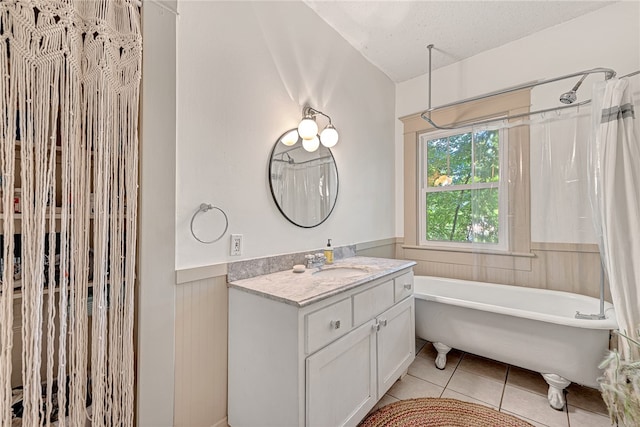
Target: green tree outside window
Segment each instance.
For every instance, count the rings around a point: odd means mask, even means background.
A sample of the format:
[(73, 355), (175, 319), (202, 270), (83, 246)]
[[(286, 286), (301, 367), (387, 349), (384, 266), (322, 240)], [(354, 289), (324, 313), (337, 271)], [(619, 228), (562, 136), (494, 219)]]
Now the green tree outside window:
[(498, 243), (499, 233), (499, 192), (498, 187), (500, 167), (499, 145), (499, 132), (484, 130), (457, 134), (427, 140), (424, 149), (426, 156), (426, 239), (430, 241), (443, 241), (467, 243)]

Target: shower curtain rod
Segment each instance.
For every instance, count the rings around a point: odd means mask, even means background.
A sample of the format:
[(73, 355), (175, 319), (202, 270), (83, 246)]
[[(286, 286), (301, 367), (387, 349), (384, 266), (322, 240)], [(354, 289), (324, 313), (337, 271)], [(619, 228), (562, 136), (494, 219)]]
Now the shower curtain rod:
[[(573, 104), (573, 100), (567, 105), (538, 110), (512, 115), (497, 117), (489, 119), (477, 121), (470, 120), (451, 125), (439, 125), (435, 123), (431, 117), (431, 113), (441, 109), (455, 106), (469, 102), (476, 101), (533, 87), (563, 80), (575, 77), (582, 76), (582, 78), (574, 87), (571, 92), (575, 93), (585, 77), (590, 74), (603, 73), (606, 81), (616, 76), (616, 72), (609, 68), (595, 68), (548, 79), (544, 79), (526, 83), (492, 92), (435, 107), (431, 107), (431, 77), (432, 73), (431, 64), (431, 50), (435, 46), (431, 44), (426, 47), (429, 49), (429, 90), (428, 98), (429, 108), (422, 113), (420, 116), (436, 129), (452, 130), (475, 125), (482, 125), (499, 121), (515, 119), (550, 112), (579, 107), (591, 103), (590, 99)], [(640, 70), (622, 76), (621, 78), (633, 76), (640, 73)]]

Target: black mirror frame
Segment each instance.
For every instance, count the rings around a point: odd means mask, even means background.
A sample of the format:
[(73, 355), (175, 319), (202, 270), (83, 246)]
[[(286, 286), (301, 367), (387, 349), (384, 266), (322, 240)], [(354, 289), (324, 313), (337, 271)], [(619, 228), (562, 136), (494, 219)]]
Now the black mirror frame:
[(329, 153), (333, 161), (336, 175), (336, 193), (334, 202), (326, 216), (319, 222), (313, 225), (303, 225), (298, 223), (291, 218), (284, 211), (278, 202), (278, 201), (274, 192), (272, 176), (272, 167), (273, 157), (282, 137), (294, 129), (289, 129), (278, 137), (270, 153), (268, 168), (268, 180), (271, 193), (273, 200), (281, 214), (292, 224), (302, 228), (314, 228), (325, 222), (331, 215), (337, 203), (340, 185), (339, 182), (339, 174), (336, 161), (330, 148), (324, 147)]

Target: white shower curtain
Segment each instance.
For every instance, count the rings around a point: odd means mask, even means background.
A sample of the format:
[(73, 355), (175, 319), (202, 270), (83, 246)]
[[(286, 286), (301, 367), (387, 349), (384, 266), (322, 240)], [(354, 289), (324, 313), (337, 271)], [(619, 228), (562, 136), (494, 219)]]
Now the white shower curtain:
[[(640, 326), (640, 148), (637, 133), (638, 119), (635, 115), (629, 79), (613, 79), (594, 84), (592, 117), (593, 129), (589, 153), (591, 202), (602, 262), (609, 280), (611, 293), (620, 331), (637, 340)], [(637, 348), (621, 338), (619, 350), (626, 360), (638, 360), (640, 356)]]
[(333, 164), (330, 156), (309, 160), (300, 164), (292, 164), (285, 162), (274, 162), (273, 178), (276, 184), (274, 194), (279, 204), (289, 218), (297, 224), (303, 226), (311, 226), (321, 223), (331, 211), (331, 188), (336, 185), (332, 180), (333, 174)]

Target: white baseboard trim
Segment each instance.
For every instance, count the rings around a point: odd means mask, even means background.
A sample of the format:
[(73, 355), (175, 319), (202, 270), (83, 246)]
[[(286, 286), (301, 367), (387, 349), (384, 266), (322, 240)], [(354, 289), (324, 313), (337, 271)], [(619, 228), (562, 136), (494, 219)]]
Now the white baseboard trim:
[(176, 284), (182, 284), (214, 277), (223, 276), (227, 275), (227, 262), (222, 264), (218, 264), (206, 266), (176, 270)]

